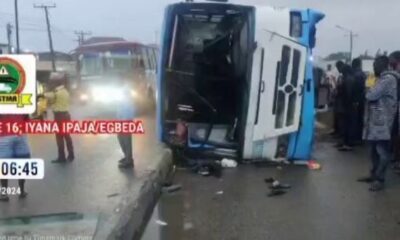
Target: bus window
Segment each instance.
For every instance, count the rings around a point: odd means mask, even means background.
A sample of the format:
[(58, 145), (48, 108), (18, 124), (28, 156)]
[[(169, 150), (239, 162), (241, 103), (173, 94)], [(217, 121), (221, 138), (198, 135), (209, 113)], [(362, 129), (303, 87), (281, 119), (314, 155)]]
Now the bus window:
[(104, 61), (105, 65), (105, 73), (109, 75), (113, 75), (118, 74), (122, 72), (129, 72), (131, 68), (133, 59), (132, 53), (129, 51), (109, 51), (105, 53), (104, 52), (105, 57)]
[(158, 64), (158, 58), (159, 58), (158, 54), (158, 50), (153, 48), (152, 50), (155, 62), (155, 68), (157, 68)]
[(282, 49), (282, 58), (280, 68), (279, 78), (277, 78), (277, 80), (275, 88), (275, 93), (277, 96), (275, 104), (276, 106), (276, 115), (275, 128), (278, 129), (283, 127), (284, 125), (285, 117), (286, 95), (283, 88), (285, 85), (287, 81), (287, 77), (288, 69), (290, 61), (291, 49), (290, 47), (285, 45)]
[(150, 48), (148, 49), (152, 60), (153, 66), (153, 70), (155, 70), (157, 65), (157, 62), (155, 52), (153, 48)]
[[(295, 90), (298, 86), (299, 70), (301, 57), (301, 53), (299, 50), (295, 49), (293, 51), (293, 63), (291, 81), (291, 85)], [(293, 91), (289, 96), (287, 119), (286, 126), (290, 126), (294, 124), (294, 120), (296, 107), (297, 95), (297, 91)]]
[(141, 56), (143, 58), (141, 58), (144, 64), (145, 69), (147, 70), (151, 70), (152, 68), (152, 66), (149, 58), (147, 48), (145, 47), (140, 48), (142, 49)]
[(151, 70), (155, 70), (155, 67), (154, 54), (151, 48), (147, 48), (147, 52), (149, 61), (151, 68)]

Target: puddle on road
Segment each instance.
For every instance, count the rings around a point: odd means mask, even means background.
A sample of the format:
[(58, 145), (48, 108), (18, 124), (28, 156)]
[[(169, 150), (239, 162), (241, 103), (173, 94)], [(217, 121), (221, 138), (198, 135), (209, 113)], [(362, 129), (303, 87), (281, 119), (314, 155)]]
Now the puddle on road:
[(0, 240), (5, 239), (92, 239), (95, 232), (98, 220), (98, 215), (87, 215), (80, 213), (58, 213), (54, 214), (33, 216), (29, 216), (6, 218), (0, 219)]
[(183, 194), (181, 190), (180, 192), (173, 194), (166, 194), (161, 197), (160, 200), (156, 206), (143, 234), (141, 240), (179, 240), (186, 239), (187, 234), (195, 228), (194, 224), (189, 219), (185, 219), (184, 215), (185, 209)]

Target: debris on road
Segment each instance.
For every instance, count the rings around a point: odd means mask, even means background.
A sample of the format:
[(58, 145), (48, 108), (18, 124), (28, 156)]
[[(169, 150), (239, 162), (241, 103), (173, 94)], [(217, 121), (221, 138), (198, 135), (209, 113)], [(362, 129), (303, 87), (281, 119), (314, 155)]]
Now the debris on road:
[(308, 168), (311, 170), (321, 170), (322, 167), (321, 164), (320, 164), (313, 160), (312, 160), (308, 162)]
[(176, 185), (171, 185), (162, 187), (162, 192), (165, 193), (172, 193), (178, 191), (182, 189), (182, 185), (178, 184), (174, 184)]
[(282, 190), (272, 190), (268, 195), (268, 197), (271, 197), (283, 195), (287, 193), (286, 191)]
[(186, 231), (193, 229), (194, 227), (193, 223), (189, 222), (185, 222), (183, 227), (185, 232)]
[(167, 222), (160, 220), (156, 220), (155, 223), (161, 226), (166, 226), (169, 224)]
[(276, 180), (273, 178), (267, 178), (263, 180), (267, 183), (272, 183)]
[(209, 176), (211, 175), (210, 170), (207, 166), (202, 166), (204, 167), (200, 167), (198, 171), (198, 175), (199, 174), (203, 176)]
[(291, 188), (291, 185), (287, 184), (284, 184), (277, 180), (271, 177), (263, 180), (268, 184), (270, 184), (269, 188), (271, 189), (270, 193), (268, 195), (269, 197), (281, 195), (286, 194), (287, 192), (283, 190), (287, 190)]
[(215, 195), (223, 195), (224, 191), (219, 191), (215, 193), (217, 194)]
[(283, 184), (276, 180), (275, 180), (270, 187), (270, 189), (276, 190), (289, 189), (292, 187), (288, 184)]
[(115, 194), (111, 194), (107, 195), (107, 198), (112, 198), (120, 195), (120, 193), (113, 193)]
[(206, 177), (211, 176), (215, 176), (213, 177), (220, 178), (222, 175), (222, 167), (220, 162), (216, 161), (215, 162), (205, 163), (199, 164), (192, 168), (193, 171), (198, 174)]
[(221, 166), (224, 168), (235, 168), (239, 165), (238, 164), (235, 160), (224, 158), (221, 162)]

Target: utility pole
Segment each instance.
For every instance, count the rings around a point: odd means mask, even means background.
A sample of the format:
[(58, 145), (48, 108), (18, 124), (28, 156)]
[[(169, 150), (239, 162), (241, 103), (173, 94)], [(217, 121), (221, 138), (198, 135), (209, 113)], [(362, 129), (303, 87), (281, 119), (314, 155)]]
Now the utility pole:
[(351, 62), (352, 59), (353, 47), (353, 37), (355, 36), (353, 32), (354, 31), (350, 31), (349, 36), (350, 34), (350, 58), (349, 56)]
[(14, 0), (15, 8), (15, 18), (16, 34), (16, 53), (19, 54), (20, 52), (20, 47), (19, 30), (19, 24), (18, 7), (18, 0)]
[(54, 4), (52, 5), (34, 5), (34, 8), (39, 8), (44, 10), (46, 18), (47, 28), (49, 41), (49, 45), (51, 54), (52, 64), (52, 70), (55, 71), (56, 71), (55, 55), (53, 45), (53, 43), (51, 29), (48, 9), (50, 8), (54, 8), (57, 6)]
[(348, 33), (350, 38), (350, 47), (349, 58), (349, 62), (353, 61), (352, 60), (353, 51), (354, 37), (355, 37), (359, 36), (356, 34), (351, 30), (338, 25), (336, 25), (337, 28)]
[(8, 48), (8, 54), (11, 54), (12, 52), (12, 45), (11, 40), (12, 30), (12, 26), (9, 22), (6, 27), (7, 28), (7, 32)]
[(76, 36), (77, 34), (78, 39), (77, 39), (79, 46), (83, 44), (86, 39), (85, 40), (85, 36), (90, 36), (92, 33), (88, 31), (88, 32), (83, 31), (81, 30), (82, 31), (77, 31), (73, 32), (75, 33)]

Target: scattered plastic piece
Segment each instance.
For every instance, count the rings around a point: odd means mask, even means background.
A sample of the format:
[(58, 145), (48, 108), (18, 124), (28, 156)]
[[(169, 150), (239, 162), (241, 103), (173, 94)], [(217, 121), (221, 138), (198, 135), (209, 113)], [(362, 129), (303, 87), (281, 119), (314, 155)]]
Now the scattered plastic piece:
[(193, 223), (189, 222), (185, 222), (184, 225), (184, 227), (183, 227), (185, 231), (187, 231), (194, 228), (194, 227)]
[(211, 175), (210, 171), (208, 167), (203, 167), (199, 169), (198, 173), (203, 176), (209, 176)]
[(320, 170), (322, 168), (321, 164), (320, 164), (313, 160), (312, 160), (308, 162), (308, 168), (311, 170)]
[(273, 184), (271, 187), (270, 185), (270, 189), (277, 190), (290, 189), (291, 187), (291, 185), (287, 184), (283, 184), (279, 183), (277, 184)]
[(235, 168), (239, 165), (238, 164), (235, 160), (224, 158), (221, 162), (221, 166), (224, 168)]
[(218, 195), (221, 195), (225, 192), (223, 191), (219, 191), (215, 193)]
[(275, 180), (272, 182), (272, 186), (276, 186), (280, 185), (280, 182), (277, 180)]
[(281, 166), (277, 166), (278, 171), (279, 170), (282, 170), (284, 168)]
[(161, 226), (166, 226), (169, 224), (164, 221), (160, 220), (156, 220), (155, 222), (157, 222), (155, 223)]
[(178, 184), (174, 185), (172, 185), (163, 187), (162, 190), (163, 193), (172, 193), (178, 191), (182, 189), (182, 185)]

